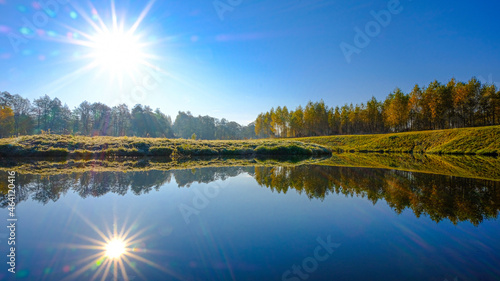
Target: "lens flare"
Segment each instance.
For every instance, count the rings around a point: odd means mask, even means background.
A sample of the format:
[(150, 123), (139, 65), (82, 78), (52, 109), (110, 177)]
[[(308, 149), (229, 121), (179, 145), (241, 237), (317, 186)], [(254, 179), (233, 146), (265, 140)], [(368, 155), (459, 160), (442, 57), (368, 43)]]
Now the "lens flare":
[(137, 38), (130, 34), (118, 30), (116, 31), (103, 33), (98, 35), (93, 38), (94, 42), (93, 49), (90, 56), (95, 60), (97, 64), (114, 74), (116, 74), (122, 71), (132, 71), (138, 67), (144, 57), (139, 44)]
[(116, 238), (115, 238), (109, 242), (105, 247), (106, 251), (106, 256), (112, 259), (116, 259), (121, 257), (125, 252), (126, 251), (126, 247), (124, 241), (120, 239)]
[[(73, 13), (75, 21), (70, 25), (62, 24), (67, 29), (66, 36), (60, 36), (52, 31), (47, 31), (47, 39), (76, 46), (81, 54), (78, 58), (72, 58), (71, 63), (77, 60), (83, 62), (82, 66), (53, 82), (51, 88), (58, 87), (64, 83), (88, 72), (94, 72), (99, 79), (109, 77), (108, 84), (115, 86), (115, 81), (119, 81), (117, 85), (122, 89), (123, 81), (131, 81), (135, 83), (144, 77), (144, 73), (153, 69), (159, 69), (152, 62), (160, 58), (152, 53), (151, 47), (162, 40), (149, 40), (147, 34), (141, 31), (139, 27), (154, 4), (155, 0), (149, 0), (135, 21), (131, 24), (127, 19), (127, 13), (117, 14), (113, 0), (111, 0), (111, 20), (100, 17), (101, 13), (96, 10), (92, 3), (88, 3), (91, 7), (90, 14), (88, 9), (75, 4)], [(74, 26), (84, 20), (86, 28), (80, 29)], [(34, 32), (28, 29), (20, 31), (27, 33)]]

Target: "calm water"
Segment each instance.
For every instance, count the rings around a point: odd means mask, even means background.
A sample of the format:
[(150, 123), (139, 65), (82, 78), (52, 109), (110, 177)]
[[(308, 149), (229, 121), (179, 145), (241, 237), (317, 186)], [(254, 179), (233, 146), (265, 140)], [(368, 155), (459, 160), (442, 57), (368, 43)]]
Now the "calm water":
[[(500, 207), (500, 182), (390, 170), (301, 165), (294, 167), (251, 167), (207, 168), (188, 170), (136, 172), (91, 172), (52, 176), (18, 175), (16, 246), (17, 280), (322, 280), (500, 280), (500, 224), (497, 218)], [(115, 233), (126, 238), (126, 253), (114, 259), (105, 256), (105, 242)], [(8, 233), (5, 226), (0, 231), (2, 262), (0, 280), (10, 280), (14, 277), (7, 271)], [(7, 198), (2, 194), (0, 214), (4, 225), (8, 224)], [(7, 175), (3, 171), (0, 178), (5, 182)]]

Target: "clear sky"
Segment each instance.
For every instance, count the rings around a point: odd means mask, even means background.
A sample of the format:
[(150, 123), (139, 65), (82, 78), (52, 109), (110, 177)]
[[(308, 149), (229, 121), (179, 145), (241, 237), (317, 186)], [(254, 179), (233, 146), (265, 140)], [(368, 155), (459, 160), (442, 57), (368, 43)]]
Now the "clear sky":
[(500, 22), (498, 18), (499, 1), (465, 1), (395, 0), (349, 1), (307, 0), (207, 0), (159, 1), (105, 0), (101, 1), (57, 0), (0, 0), (0, 91), (6, 91), (33, 99), (45, 94), (58, 98), (73, 108), (84, 100), (91, 102), (99, 101), (112, 106), (120, 103), (148, 105), (174, 117), (179, 110), (233, 120), (245, 124), (254, 120), (257, 114), (279, 105), (291, 108), (322, 99), (330, 106), (364, 102), (374, 96), (381, 100), (398, 86), (408, 93), (415, 83), (425, 85), (435, 79), (446, 83), (452, 76), (459, 80), (469, 80), (473, 75), (485, 82), (500, 84)]

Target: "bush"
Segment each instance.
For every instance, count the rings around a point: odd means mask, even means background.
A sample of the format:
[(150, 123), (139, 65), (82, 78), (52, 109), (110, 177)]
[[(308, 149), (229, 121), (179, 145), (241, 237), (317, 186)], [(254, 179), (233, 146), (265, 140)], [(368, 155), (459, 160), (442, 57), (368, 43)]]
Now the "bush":
[(182, 145), (177, 147), (177, 150), (179, 154), (184, 155), (203, 156), (218, 155), (219, 153), (218, 151), (209, 147), (205, 146), (198, 146), (194, 145), (184, 144)]
[(138, 150), (144, 152), (148, 151), (149, 149), (149, 144), (145, 143), (147, 142), (140, 141), (138, 142), (136, 142), (132, 143), (132, 146)]
[(149, 154), (153, 156), (170, 156), (172, 153), (173, 151), (174, 150), (168, 147), (151, 147), (149, 150)]
[(144, 153), (135, 148), (129, 149), (123, 148), (125, 147), (122, 147), (118, 148), (109, 148), (105, 150), (105, 151), (106, 156), (140, 156), (144, 155)]
[(7, 144), (4, 144), (0, 145), (0, 155), (3, 156), (14, 156), (19, 155), (22, 149), (22, 147), (18, 145)]
[(310, 155), (314, 153), (311, 150), (306, 148), (300, 147), (294, 144), (290, 144), (292, 145), (280, 146), (276, 146), (272, 147), (266, 146), (258, 146), (255, 150), (256, 154), (269, 155)]

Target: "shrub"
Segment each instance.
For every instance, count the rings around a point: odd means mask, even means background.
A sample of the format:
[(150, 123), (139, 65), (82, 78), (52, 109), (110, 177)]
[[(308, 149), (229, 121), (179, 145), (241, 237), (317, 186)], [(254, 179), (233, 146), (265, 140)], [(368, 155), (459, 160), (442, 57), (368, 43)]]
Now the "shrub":
[(105, 150), (105, 151), (106, 156), (140, 156), (144, 155), (144, 153), (135, 148), (129, 149), (123, 148), (125, 147), (122, 147), (118, 148), (109, 148)]
[(230, 149), (225, 148), (220, 150), (220, 154), (223, 155), (249, 155), (254, 153), (254, 150), (250, 148), (228, 148)]
[(258, 146), (255, 150), (256, 154), (269, 155), (310, 155), (314, 153), (309, 149), (302, 147), (300, 147), (294, 144), (289, 144), (291, 145), (281, 146), (276, 146), (272, 147), (266, 146)]
[(138, 141), (140, 142), (136, 142), (132, 143), (132, 146), (138, 150), (141, 151), (145, 152), (149, 150), (149, 144), (147, 144), (147, 143), (143, 141)]
[(172, 148), (166, 147), (151, 147), (149, 150), (149, 154), (153, 156), (169, 156), (172, 154), (173, 150)]
[(0, 155), (3, 156), (14, 156), (19, 155), (22, 149), (22, 147), (18, 145), (6, 144), (1, 144), (0, 147)]

